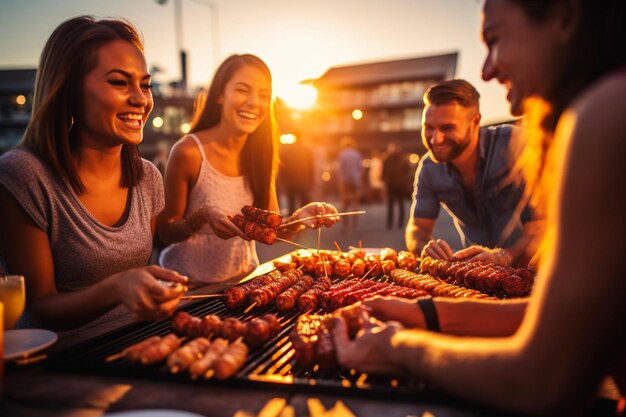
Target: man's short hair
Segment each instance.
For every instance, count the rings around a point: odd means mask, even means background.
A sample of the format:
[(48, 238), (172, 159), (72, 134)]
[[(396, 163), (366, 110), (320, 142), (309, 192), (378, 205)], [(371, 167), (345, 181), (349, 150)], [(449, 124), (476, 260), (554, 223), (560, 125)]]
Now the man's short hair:
[(457, 102), (464, 107), (471, 107), (475, 106), (479, 110), (479, 101), (480, 95), (473, 85), (466, 81), (461, 79), (443, 80), (439, 82), (427, 89), (424, 95), (424, 102), (426, 106), (431, 105), (443, 105), (452, 102)]

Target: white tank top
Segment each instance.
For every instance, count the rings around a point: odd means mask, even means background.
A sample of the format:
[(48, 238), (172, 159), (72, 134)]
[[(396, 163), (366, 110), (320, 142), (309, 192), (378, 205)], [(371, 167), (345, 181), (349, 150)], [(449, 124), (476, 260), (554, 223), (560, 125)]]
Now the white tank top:
[[(170, 245), (162, 251), (159, 260), (161, 266), (175, 270), (184, 275), (188, 276), (191, 282), (210, 283), (222, 281), (239, 276), (243, 277), (252, 271), (259, 263), (254, 241), (246, 241), (237, 236), (227, 240), (222, 239), (215, 235), (210, 226), (207, 224), (187, 240)], [(196, 142), (202, 157), (201, 167), (196, 184), (189, 192), (185, 217), (195, 212), (203, 204), (216, 207), (230, 215), (240, 213), (241, 208), (245, 205), (253, 205), (253, 195), (242, 176), (235, 177), (227, 176), (219, 172), (210, 164), (205, 155), (201, 142), (195, 134), (188, 135)]]

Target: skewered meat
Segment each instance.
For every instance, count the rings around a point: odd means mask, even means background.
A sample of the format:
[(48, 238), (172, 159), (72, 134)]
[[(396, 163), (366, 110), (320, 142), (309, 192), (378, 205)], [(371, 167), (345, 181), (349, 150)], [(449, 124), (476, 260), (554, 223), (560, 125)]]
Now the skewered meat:
[(221, 334), (223, 321), (220, 317), (214, 314), (209, 314), (202, 318), (198, 331), (199, 336), (209, 337)]
[(189, 372), (194, 380), (195, 379), (206, 374), (213, 366), (216, 360), (224, 353), (228, 346), (228, 340), (221, 338), (216, 338), (211, 344), (208, 349), (202, 357), (191, 364), (189, 368)]
[(268, 325), (270, 330), (270, 334), (269, 335), (271, 339), (280, 333), (281, 329), (281, 325), (276, 315), (269, 313), (267, 313), (260, 317), (260, 319), (265, 321)]
[(245, 332), (245, 325), (240, 320), (230, 317), (232, 318), (227, 318), (223, 321), (222, 328), (222, 336), (226, 339), (232, 342), (233, 341), (243, 336)]
[(299, 297), (305, 292), (312, 286), (314, 281), (312, 277), (308, 275), (303, 275), (295, 284), (288, 288), (276, 297), (275, 304), (278, 310), (282, 312), (288, 311), (294, 308)]
[(324, 276), (317, 279), (314, 283), (311, 288), (299, 297), (298, 302), (298, 309), (305, 311), (309, 311), (317, 308), (320, 302), (320, 298), (324, 292), (328, 291), (331, 287), (332, 283), (330, 279)]
[(140, 361), (141, 353), (150, 346), (156, 344), (161, 340), (161, 336), (153, 336), (134, 344), (126, 348), (121, 352), (121, 356), (132, 362), (136, 362)]
[(279, 271), (273, 271), (267, 274), (259, 276), (244, 284), (228, 288), (224, 293), (226, 296), (224, 300), (225, 305), (229, 308), (236, 308), (244, 305), (250, 300), (250, 293), (254, 290), (270, 283), (274, 281), (282, 276)]
[(172, 329), (177, 335), (181, 336), (185, 336), (194, 337), (200, 335), (200, 327), (202, 320), (183, 311), (179, 311), (173, 317), (171, 325)]
[(256, 304), (257, 307), (262, 307), (268, 305), (273, 301), (285, 290), (296, 283), (302, 276), (302, 272), (298, 270), (293, 270), (285, 272), (278, 280), (252, 291), (250, 295), (250, 301)]
[(270, 339), (270, 327), (267, 321), (260, 318), (255, 318), (245, 323), (244, 336), (245, 343), (251, 346), (256, 346), (261, 344), (265, 342)]
[(275, 229), (281, 225), (282, 221), (282, 216), (278, 212), (261, 209), (247, 205), (241, 209), (242, 214), (249, 220), (258, 223), (260, 223)]
[(244, 364), (247, 358), (248, 352), (247, 345), (238, 340), (230, 344), (222, 355), (214, 363), (215, 376), (220, 380), (226, 379), (234, 375)]
[(335, 261), (333, 265), (333, 271), (334, 275), (341, 278), (345, 278), (346, 277), (350, 274), (351, 270), (351, 265), (348, 259), (340, 259), (336, 261)]
[(452, 283), (493, 295), (504, 297), (518, 297), (530, 294), (533, 284), (532, 274), (529, 270), (503, 266), (483, 261), (469, 262), (451, 262), (436, 260), (428, 257), (422, 260), (421, 269), (447, 282)]
[(379, 251), (381, 261), (389, 260), (393, 262), (394, 264), (397, 263), (398, 259), (398, 255), (396, 251), (394, 249), (390, 248), (384, 248)]
[(243, 216), (238, 214), (233, 216), (231, 220), (244, 234), (248, 238), (270, 245), (275, 242), (277, 230), (268, 226), (247, 219)]
[(366, 270), (366, 265), (365, 261), (359, 258), (356, 258), (353, 262), (351, 266), (351, 270), (350, 272), (353, 276), (357, 278), (361, 277), (365, 274)]
[(167, 365), (170, 369), (172, 373), (177, 373), (178, 371), (185, 370), (195, 361), (204, 355), (212, 343), (206, 337), (199, 337), (179, 348), (169, 355), (167, 359)]
[(407, 270), (412, 271), (416, 269), (418, 265), (418, 260), (415, 254), (409, 251), (399, 251), (398, 254), (398, 258), (397, 263), (399, 268)]
[(430, 275), (424, 274), (419, 274), (401, 269), (395, 269), (390, 274), (393, 280), (399, 285), (424, 291), (433, 296), (438, 296), (459, 298), (463, 297), (485, 299), (496, 299), (491, 296), (475, 290), (463, 288), (456, 285), (447, 283)]
[(169, 333), (160, 340), (144, 349), (139, 356), (139, 361), (143, 364), (153, 364), (161, 361), (168, 357), (168, 356), (180, 346), (180, 340), (177, 335), (173, 333)]

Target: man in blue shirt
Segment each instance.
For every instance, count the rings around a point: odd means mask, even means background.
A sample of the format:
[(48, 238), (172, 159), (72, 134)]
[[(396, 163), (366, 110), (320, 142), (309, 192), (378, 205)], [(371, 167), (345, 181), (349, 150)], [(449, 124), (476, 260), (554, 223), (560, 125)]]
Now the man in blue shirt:
[[(480, 127), (479, 94), (470, 83), (457, 79), (443, 81), (429, 88), (424, 95), (425, 108), (423, 114), (422, 135), (423, 143), (429, 151), (421, 161), (417, 171), (410, 218), (406, 231), (407, 248), (415, 253), (440, 259), (453, 260), (464, 259), (485, 260), (505, 265), (516, 263), (525, 266), (534, 253), (537, 237), (533, 211), (526, 203), (527, 199), (524, 193), (524, 184), (520, 168), (516, 164), (524, 145), (523, 137), (519, 133), (520, 128), (509, 125), (493, 127)], [(454, 253), (447, 242), (440, 239), (434, 240), (432, 234), (441, 205), (453, 218), (465, 249)]]

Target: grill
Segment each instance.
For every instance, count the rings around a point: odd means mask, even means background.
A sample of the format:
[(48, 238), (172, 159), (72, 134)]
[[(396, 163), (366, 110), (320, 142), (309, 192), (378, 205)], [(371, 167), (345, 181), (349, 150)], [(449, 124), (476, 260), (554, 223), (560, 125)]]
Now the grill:
[[(193, 380), (184, 372), (172, 374), (164, 364), (147, 366), (120, 360), (107, 363), (105, 359), (109, 356), (118, 353), (125, 347), (155, 335), (163, 336), (171, 331), (171, 319), (158, 322), (135, 323), (100, 336), (59, 352), (51, 356), (47, 362), (47, 366), (65, 371), (84, 373), (92, 373), (163, 380), (197, 384), (215, 384), (246, 387), (273, 387), (295, 392), (360, 395), (416, 401), (438, 401), (439, 394), (421, 381), (363, 374), (350, 369), (340, 368), (330, 372), (322, 372), (316, 369), (310, 370), (301, 370), (293, 367), (294, 350), (288, 337), (301, 313), (296, 310), (286, 313), (279, 313), (273, 305), (244, 313), (245, 307), (235, 310), (227, 309), (220, 299), (203, 299), (185, 305), (181, 310), (198, 317), (210, 314), (216, 314), (223, 318), (234, 317), (246, 321), (269, 312), (278, 315), (282, 328), (279, 334), (264, 344), (250, 350), (246, 363), (233, 378), (225, 381), (207, 380), (201, 379)], [(376, 281), (383, 281), (385, 276), (371, 278)]]

